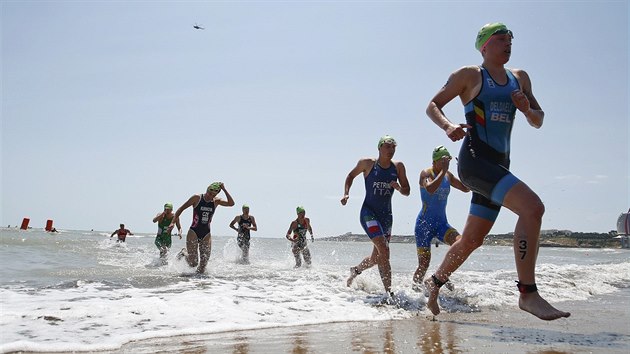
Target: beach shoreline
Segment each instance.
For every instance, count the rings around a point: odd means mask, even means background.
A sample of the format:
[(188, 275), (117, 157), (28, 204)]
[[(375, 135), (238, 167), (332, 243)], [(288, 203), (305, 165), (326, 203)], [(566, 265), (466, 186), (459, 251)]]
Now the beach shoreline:
[(593, 352), (626, 353), (630, 351), (630, 289), (622, 289), (617, 292), (585, 301), (574, 301), (555, 304), (561, 309), (572, 313), (571, 318), (552, 321), (543, 321), (514, 307), (506, 307), (500, 310), (484, 310), (472, 313), (442, 313), (436, 318), (427, 314), (426, 310), (411, 318), (398, 320), (363, 322), (347, 322), (218, 333), (205, 335), (150, 339), (126, 344), (113, 353), (152, 353), (156, 352), (217, 353), (342, 353), (351, 352), (374, 353), (407, 353), (426, 352), (441, 353), (474, 352), (493, 353), (516, 352), (541, 353), (589, 353)]
[[(370, 270), (356, 280), (350, 289), (346, 285), (348, 269), (373, 248), (369, 243), (318, 242), (314, 244), (315, 266), (296, 270), (290, 249), (283, 239), (258, 239), (253, 243), (252, 264), (245, 266), (238, 262), (239, 249), (233, 238), (218, 238), (212, 241), (216, 250), (205, 275), (192, 277), (194, 269), (172, 257), (166, 266), (154, 267), (158, 257), (152, 237), (137, 237), (122, 245), (102, 234), (67, 233), (62, 237), (41, 237), (44, 232), (32, 232), (30, 237), (14, 232), (2, 234), (2, 256), (7, 262), (2, 269), (2, 315), (0, 319), (0, 352), (76, 353), (81, 352), (116, 353), (302, 353), (531, 352), (630, 352), (630, 331), (627, 324), (630, 317), (630, 282), (628, 278), (628, 252), (610, 249), (590, 250), (549, 248), (539, 251), (538, 283), (544, 297), (559, 309), (572, 312), (571, 318), (550, 322), (541, 321), (517, 308), (518, 291), (514, 285), (513, 253), (508, 247), (481, 247), (453, 279), (457, 288), (440, 296), (444, 311), (434, 322), (426, 309), (426, 297), (410, 288), (410, 277), (417, 263), (415, 247), (392, 243), (392, 274), (397, 305), (386, 305), (377, 269)], [(438, 247), (433, 254), (436, 259), (442, 259), (448, 247)]]

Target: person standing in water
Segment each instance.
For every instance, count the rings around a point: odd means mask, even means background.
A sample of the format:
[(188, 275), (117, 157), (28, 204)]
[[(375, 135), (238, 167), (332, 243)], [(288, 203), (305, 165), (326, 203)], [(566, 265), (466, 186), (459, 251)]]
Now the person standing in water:
[[(191, 196), (184, 204), (177, 209), (173, 220), (169, 226), (170, 231), (179, 220), (181, 213), (189, 207), (193, 206), (193, 222), (187, 234), (186, 244), (186, 248), (181, 251), (177, 258), (185, 257), (188, 264), (192, 267), (197, 267), (197, 273), (204, 273), (211, 253), (211, 238), (210, 225), (214, 214), (218, 206), (230, 207), (234, 205), (234, 201), (222, 182), (214, 182), (208, 186), (205, 193)], [(225, 194), (228, 200), (224, 200), (217, 196), (222, 190)]]
[(392, 160), (396, 150), (397, 144), (393, 137), (386, 135), (379, 139), (377, 146), (379, 153), (378, 158), (362, 158), (346, 177), (344, 187), (344, 193), (340, 203), (345, 206), (349, 198), (349, 192), (355, 177), (362, 173), (365, 181), (366, 195), (360, 213), (360, 222), (365, 232), (372, 242), (374, 247), (371, 255), (362, 260), (357, 266), (350, 268), (350, 275), (346, 284), (350, 287), (355, 277), (374, 265), (378, 265), (379, 272), (384, 288), (388, 295), (392, 296), (391, 287), (391, 272), (389, 242), (393, 224), (391, 201), (395, 189), (404, 196), (410, 195), (410, 188), (405, 167), (402, 162)]
[[(174, 214), (172, 213), (173, 207), (172, 203), (165, 203), (163, 212), (157, 214), (153, 219), (153, 223), (158, 223), (158, 229), (156, 238), (154, 243), (159, 250), (162, 263), (165, 264), (167, 255), (172, 243), (171, 235), (172, 229), (169, 228), (174, 218)], [(182, 229), (179, 220), (177, 220), (176, 224), (178, 231), (179, 238), (182, 239)]]
[(309, 218), (305, 217), (305, 209), (301, 206), (296, 207), (297, 219), (292, 221), (286, 234), (286, 238), (293, 243), (292, 246), (292, 250), (296, 263), (295, 268), (302, 267), (301, 253), (307, 266), (311, 266), (311, 256), (310, 251), (308, 248), (306, 232), (308, 232), (311, 237), (311, 241), (314, 242), (314, 238), (310, 220)]
[[(492, 23), (483, 26), (478, 32), (475, 45), (483, 57), (482, 66), (466, 66), (454, 72), (428, 105), (426, 112), (430, 119), (443, 130), (452, 141), (464, 139), (458, 158), (458, 173), (462, 182), (473, 191), (471, 206), (462, 237), (451, 246), (437, 271), (424, 282), (429, 294), (427, 306), (435, 316), (440, 312), (438, 297), (440, 287), (447, 282), (451, 274), (459, 268), (475, 249), (482, 245), (484, 238), (490, 231), (503, 205), (518, 216), (514, 234), (514, 253), (518, 277), (519, 307), (543, 320), (552, 320), (570, 316), (570, 313), (558, 310), (541, 297), (538, 291), (535, 278), (535, 268), (544, 206), (538, 195), (509, 171), (510, 138), (516, 111), (520, 111), (534, 128), (540, 128), (543, 123), (544, 113), (533, 94), (530, 78), (524, 70), (505, 68), (511, 56), (513, 33), (503, 23)], [(465, 105), (466, 124), (454, 124), (445, 115), (442, 108), (457, 96)]]
[[(451, 185), (464, 192), (470, 191), (462, 182), (449, 171), (450, 162), (452, 158), (449, 152), (444, 146), (440, 145), (433, 150), (432, 157), (432, 166), (421, 170), (419, 180), (422, 204), (422, 208), (417, 217), (414, 231), (418, 258), (418, 266), (414, 274), (412, 288), (419, 291), (431, 258), (431, 241), (435, 238), (449, 245), (461, 237), (457, 230), (448, 223), (446, 215), (446, 207)], [(445, 284), (452, 290), (452, 283)], [(436, 239), (436, 248), (438, 244)]]
[[(237, 231), (237, 243), (242, 252), (241, 261), (245, 264), (249, 264), (250, 233), (252, 231), (257, 231), (257, 225), (254, 216), (249, 214), (250, 207), (246, 204), (242, 206), (242, 214), (235, 217), (230, 224), (229, 227)], [(238, 227), (234, 226), (238, 223)]]
[(118, 242), (125, 242), (127, 234), (128, 235), (133, 235), (133, 233), (128, 229), (126, 229), (124, 224), (120, 224), (120, 228), (112, 233), (110, 237), (110, 238), (114, 236), (116, 234), (118, 238), (117, 241)]

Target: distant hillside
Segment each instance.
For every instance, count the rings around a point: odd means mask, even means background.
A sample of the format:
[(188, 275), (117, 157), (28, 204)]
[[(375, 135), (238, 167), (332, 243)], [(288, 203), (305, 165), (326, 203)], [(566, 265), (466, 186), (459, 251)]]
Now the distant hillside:
[[(621, 248), (620, 240), (615, 238), (618, 234), (614, 231), (610, 231), (609, 233), (575, 232), (568, 230), (544, 230), (541, 232), (540, 243), (540, 247), (569, 247), (592, 248)], [(513, 246), (513, 232), (506, 234), (489, 234), (484, 241), (484, 245), (494, 245)], [(369, 242), (369, 238), (364, 234), (354, 234), (349, 232), (342, 235), (321, 238), (327, 241), (346, 241)], [(390, 242), (395, 243), (415, 243), (415, 236), (411, 235), (393, 235)]]

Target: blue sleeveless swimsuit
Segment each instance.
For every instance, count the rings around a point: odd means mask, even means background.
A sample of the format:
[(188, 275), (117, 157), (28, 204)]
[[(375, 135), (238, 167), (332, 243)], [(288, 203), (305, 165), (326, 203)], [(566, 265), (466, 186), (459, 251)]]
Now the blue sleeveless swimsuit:
[[(443, 177), (439, 186), (432, 195), (423, 186), (420, 189), (422, 204), (422, 208), (417, 217), (415, 227), (416, 248), (430, 248), (431, 240), (436, 236), (440, 241), (444, 241), (445, 235), (456, 230), (447, 222), (446, 211), (447, 201), (450, 190), (450, 182), (447, 175)], [(432, 169), (431, 174), (434, 178), (436, 177)]]
[(214, 200), (208, 201), (204, 200), (203, 194), (202, 194), (199, 202), (193, 211), (193, 222), (190, 229), (194, 231), (199, 241), (205, 238), (205, 236), (210, 234), (210, 224), (214, 213), (216, 208), (215, 207)]
[(366, 195), (360, 213), (360, 221), (363, 228), (370, 239), (379, 236), (384, 236), (389, 240), (393, 223), (393, 219), (391, 205), (391, 201), (394, 190), (390, 183), (398, 180), (397, 171), (395, 166), (392, 162), (389, 168), (383, 169), (376, 160), (371, 171), (365, 178)]
[(520, 88), (518, 81), (509, 69), (505, 70), (508, 80), (505, 85), (500, 85), (494, 81), (485, 68), (481, 66), (482, 87), (478, 95), (464, 106), (467, 124), (472, 126), (464, 140), (459, 153), (458, 164), (458, 173), (461, 181), (473, 191), (470, 210), (470, 214), (492, 221), (496, 220), (505, 195), (520, 180), (509, 172), (510, 137), (516, 112), (516, 108), (511, 98), (511, 92)]

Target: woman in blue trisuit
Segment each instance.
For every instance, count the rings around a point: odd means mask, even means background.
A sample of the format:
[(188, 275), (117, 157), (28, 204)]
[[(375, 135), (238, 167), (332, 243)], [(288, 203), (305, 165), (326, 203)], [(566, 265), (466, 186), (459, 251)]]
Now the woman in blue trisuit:
[(377, 264), (380, 276), (386, 292), (391, 296), (391, 271), (389, 245), (393, 221), (391, 203), (392, 196), (395, 190), (406, 196), (410, 195), (410, 188), (404, 164), (401, 162), (392, 160), (398, 143), (391, 137), (386, 135), (381, 138), (377, 145), (379, 153), (378, 158), (364, 158), (359, 160), (357, 164), (350, 172), (346, 178), (344, 188), (344, 194), (341, 200), (341, 205), (346, 205), (349, 195), (349, 191), (354, 178), (360, 174), (364, 175), (366, 193), (360, 214), (360, 221), (364, 230), (374, 245), (372, 254), (364, 259), (356, 266), (350, 268), (350, 276), (347, 281), (347, 286), (351, 285), (354, 278), (365, 270)]
[[(533, 94), (530, 78), (524, 70), (505, 68), (511, 56), (513, 34), (503, 23), (491, 23), (482, 27), (477, 34), (475, 46), (484, 59), (481, 66), (466, 66), (454, 72), (430, 102), (426, 111), (430, 119), (443, 130), (452, 141), (464, 139), (458, 158), (458, 173), (462, 182), (473, 191), (470, 210), (461, 238), (451, 246), (438, 270), (424, 282), (429, 294), (427, 306), (435, 316), (441, 311), (437, 302), (440, 287), (447, 282), (451, 274), (458, 269), (474, 250), (482, 244), (485, 237), (490, 231), (502, 205), (518, 215), (514, 233), (514, 253), (518, 278), (519, 308), (545, 320), (552, 320), (570, 316), (570, 313), (558, 310), (539, 295), (535, 281), (535, 268), (544, 206), (537, 194), (510, 172), (510, 138), (516, 112), (520, 111), (532, 127), (539, 128), (543, 125), (544, 113)], [(446, 117), (442, 108), (458, 96), (465, 107), (466, 124), (455, 124)]]
[[(450, 162), (452, 158), (448, 150), (443, 146), (438, 146), (433, 150), (432, 157), (433, 162), (431, 167), (426, 168), (421, 171), (419, 181), (422, 206), (417, 218), (414, 231), (418, 258), (418, 266), (413, 277), (413, 290), (420, 290), (423, 279), (431, 259), (431, 241), (435, 238), (451, 246), (460, 236), (459, 232), (449, 224), (446, 215), (446, 208), (451, 186), (464, 192), (471, 191), (462, 182), (449, 171)], [(446, 283), (447, 287), (452, 288), (452, 284)]]

